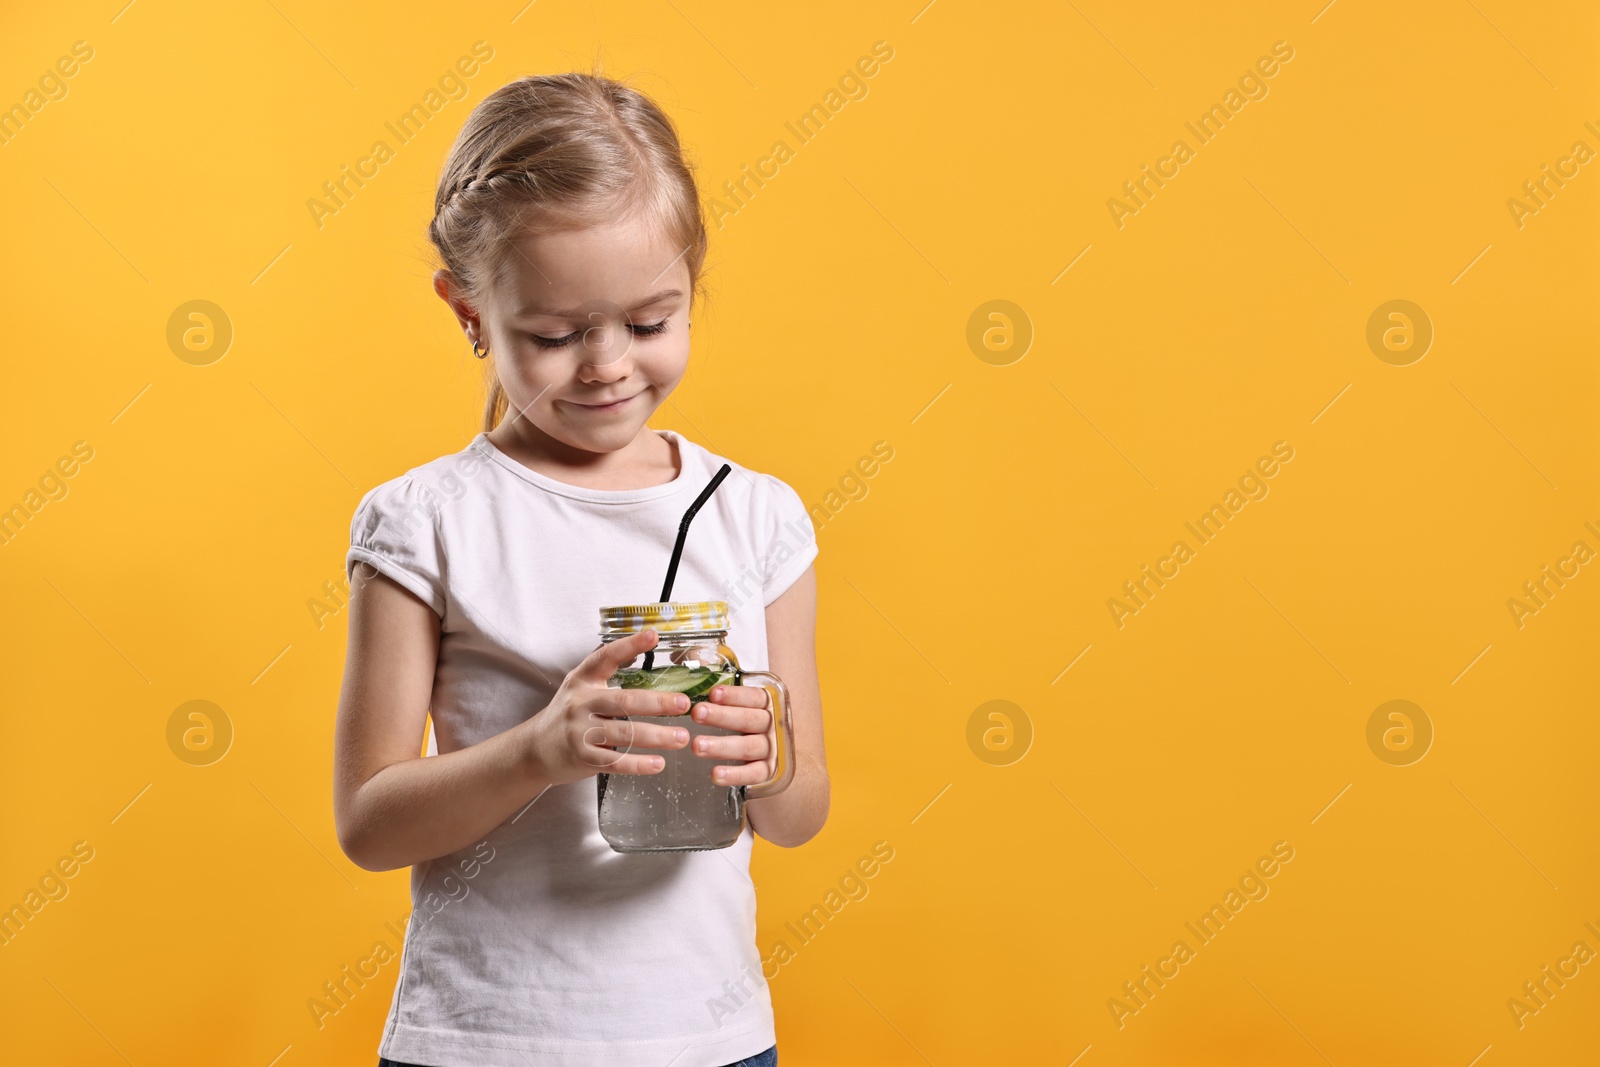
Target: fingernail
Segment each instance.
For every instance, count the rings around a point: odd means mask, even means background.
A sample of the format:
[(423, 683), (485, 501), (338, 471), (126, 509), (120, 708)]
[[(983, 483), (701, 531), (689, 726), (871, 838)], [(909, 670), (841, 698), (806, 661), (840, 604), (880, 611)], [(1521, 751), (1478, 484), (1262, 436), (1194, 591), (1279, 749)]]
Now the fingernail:
[(680, 694), (679, 696), (675, 698), (675, 706), (680, 709), (686, 709), (691, 705), (688, 697)]

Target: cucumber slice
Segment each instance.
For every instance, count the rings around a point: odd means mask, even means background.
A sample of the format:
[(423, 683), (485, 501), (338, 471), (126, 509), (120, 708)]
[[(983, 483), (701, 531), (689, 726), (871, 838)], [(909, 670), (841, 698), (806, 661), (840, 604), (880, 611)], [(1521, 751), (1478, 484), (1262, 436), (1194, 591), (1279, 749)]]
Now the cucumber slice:
[(649, 670), (633, 669), (619, 671), (617, 677), (622, 688), (684, 693), (693, 702), (705, 696), (714, 686), (732, 681), (732, 672), (716, 670), (710, 667), (685, 667), (678, 664)]
[(674, 665), (647, 670), (637, 669), (618, 672), (622, 687), (654, 690), (668, 692), (688, 692), (704, 686), (706, 675), (712, 673), (709, 668), (687, 667)]

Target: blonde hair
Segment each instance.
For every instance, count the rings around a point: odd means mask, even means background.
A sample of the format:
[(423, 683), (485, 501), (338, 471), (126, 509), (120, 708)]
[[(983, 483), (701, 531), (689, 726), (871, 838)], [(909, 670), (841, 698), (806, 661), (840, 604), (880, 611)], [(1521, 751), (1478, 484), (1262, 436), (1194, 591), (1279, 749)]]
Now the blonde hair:
[[(525, 234), (596, 225), (638, 212), (661, 229), (689, 269), (691, 306), (701, 286), (708, 236), (695, 178), (671, 119), (646, 95), (597, 71), (521, 77), (492, 92), (472, 110), (456, 139), (443, 166), (428, 236), (468, 303), (478, 309), (504, 276), (512, 241)], [(502, 386), (490, 360), (483, 430), (493, 430), (509, 406)]]

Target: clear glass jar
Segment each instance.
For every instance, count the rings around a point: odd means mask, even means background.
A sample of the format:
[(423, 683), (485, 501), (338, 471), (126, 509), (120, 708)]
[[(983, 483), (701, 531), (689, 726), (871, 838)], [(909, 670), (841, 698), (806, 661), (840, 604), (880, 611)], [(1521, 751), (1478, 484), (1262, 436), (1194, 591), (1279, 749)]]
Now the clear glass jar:
[(694, 754), (694, 740), (702, 735), (731, 736), (738, 732), (698, 723), (688, 715), (627, 717), (631, 720), (681, 724), (690, 731), (690, 743), (675, 750), (659, 750), (665, 762), (662, 770), (650, 775), (597, 774), (600, 832), (616, 852), (698, 851), (730, 847), (745, 829), (745, 801), (781, 793), (794, 777), (794, 739), (787, 692), (781, 680), (768, 672), (744, 671), (727, 643), (729, 607), (725, 601), (671, 601), (601, 608), (601, 639), (604, 644), (651, 627), (660, 634), (656, 646), (613, 674), (607, 685), (613, 688), (646, 688), (687, 694), (692, 703), (704, 702), (715, 685), (757, 684), (767, 690), (774, 721), (768, 736), (775, 746), (774, 776), (756, 785), (724, 786), (711, 780), (712, 767), (745, 761), (711, 759)]

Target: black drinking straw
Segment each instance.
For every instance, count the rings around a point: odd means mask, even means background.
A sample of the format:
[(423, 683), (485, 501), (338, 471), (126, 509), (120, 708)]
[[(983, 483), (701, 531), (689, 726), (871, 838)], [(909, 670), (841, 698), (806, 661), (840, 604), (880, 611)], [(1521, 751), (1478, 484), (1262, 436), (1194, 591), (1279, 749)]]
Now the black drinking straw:
[[(659, 600), (666, 603), (669, 599), (690, 524), (700, 508), (712, 494), (731, 470), (731, 466), (725, 462), (684, 514), (680, 522), (675, 545), (671, 557), (665, 580)], [(654, 649), (646, 652), (643, 670), (652, 670)]]

